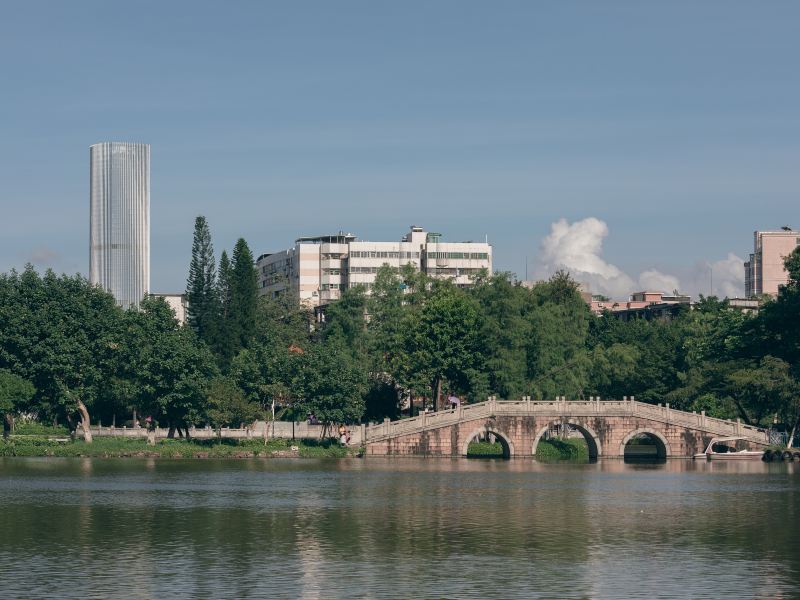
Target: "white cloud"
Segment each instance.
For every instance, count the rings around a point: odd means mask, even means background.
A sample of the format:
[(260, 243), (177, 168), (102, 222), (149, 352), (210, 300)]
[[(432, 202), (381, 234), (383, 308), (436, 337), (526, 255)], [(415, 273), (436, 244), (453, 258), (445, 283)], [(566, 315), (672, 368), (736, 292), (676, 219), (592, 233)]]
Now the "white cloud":
[(641, 273), (638, 279), (640, 288), (644, 290), (668, 292), (672, 292), (680, 289), (680, 283), (677, 277), (665, 274), (655, 269), (650, 269)]
[(635, 279), (602, 258), (602, 245), (609, 232), (607, 224), (603, 221), (593, 217), (570, 223), (564, 218), (552, 224), (550, 232), (542, 241), (538, 262), (537, 274), (545, 278), (559, 269), (565, 269), (578, 281), (587, 285), (592, 292), (606, 295), (616, 299), (624, 299), (632, 293), (646, 289), (657, 291), (671, 292), (676, 289), (680, 289), (680, 281), (676, 277), (651, 269), (644, 271)]
[(720, 297), (742, 297), (744, 294), (744, 260), (732, 253), (729, 253), (726, 259), (721, 260), (711, 263), (713, 278), (713, 288), (714, 294)]

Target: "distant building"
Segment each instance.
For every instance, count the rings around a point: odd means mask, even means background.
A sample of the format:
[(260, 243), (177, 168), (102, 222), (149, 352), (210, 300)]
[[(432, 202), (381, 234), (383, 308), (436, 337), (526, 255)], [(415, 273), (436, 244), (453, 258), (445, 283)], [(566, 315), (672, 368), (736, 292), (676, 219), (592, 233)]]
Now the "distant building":
[(747, 313), (758, 313), (760, 308), (761, 302), (758, 298), (728, 298), (728, 306), (732, 309)]
[(339, 299), (343, 290), (360, 285), (369, 290), (373, 286), (378, 269), (385, 264), (397, 268), (408, 264), (434, 277), (450, 278), (458, 286), (472, 285), (472, 277), (484, 270), (490, 275), (492, 271), (492, 246), (483, 242), (442, 242), (440, 233), (426, 232), (422, 227), (412, 226), (409, 232), (399, 242), (382, 242), (360, 241), (353, 234), (340, 232), (332, 235), (298, 238), (293, 246), (285, 250), (261, 255), (256, 262), (259, 275), (259, 294), (275, 296), (291, 289), (301, 302), (310, 307), (319, 307)]
[(628, 301), (616, 301), (591, 299), (590, 308), (594, 314), (600, 315), (608, 311), (624, 321), (636, 318), (643, 318), (647, 319), (660, 318), (669, 319), (682, 311), (691, 307), (691, 297), (683, 294), (666, 294), (662, 292), (646, 291), (633, 293)]
[(187, 311), (188, 303), (186, 293), (154, 293), (149, 295), (154, 298), (161, 298), (169, 305), (175, 315), (176, 320), (182, 325), (187, 324)]
[(800, 243), (800, 232), (793, 231), (787, 227), (780, 231), (754, 231), (754, 250), (745, 264), (745, 294), (748, 299), (762, 295), (777, 296), (780, 287), (788, 282), (788, 274), (784, 267), (783, 261)]
[(150, 280), (150, 146), (146, 144), (112, 142), (93, 144), (90, 149), (90, 281), (112, 293), (122, 307), (137, 306), (149, 290)]

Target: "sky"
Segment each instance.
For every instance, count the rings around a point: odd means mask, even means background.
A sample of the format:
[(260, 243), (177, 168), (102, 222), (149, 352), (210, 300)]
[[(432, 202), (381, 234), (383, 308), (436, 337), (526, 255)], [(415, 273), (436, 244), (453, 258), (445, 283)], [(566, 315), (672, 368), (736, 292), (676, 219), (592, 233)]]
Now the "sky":
[(445, 1), (149, 2), (0, 0), (0, 273), (32, 262), (39, 270), (89, 274), (89, 145), (102, 141), (131, 141), (151, 144), (151, 290), (161, 293), (185, 289), (195, 216), (208, 218), (217, 255), (244, 236), (255, 255), (287, 248), (297, 237), (345, 230), (367, 240), (399, 240), (412, 223), (444, 234), (444, 241), (490, 240), (496, 269), (538, 279), (564, 266), (598, 292), (621, 298), (641, 287), (677, 288), (688, 293), (742, 294), (742, 262), (752, 250), (752, 231), (800, 225), (800, 35), (800, 3), (716, 1)]

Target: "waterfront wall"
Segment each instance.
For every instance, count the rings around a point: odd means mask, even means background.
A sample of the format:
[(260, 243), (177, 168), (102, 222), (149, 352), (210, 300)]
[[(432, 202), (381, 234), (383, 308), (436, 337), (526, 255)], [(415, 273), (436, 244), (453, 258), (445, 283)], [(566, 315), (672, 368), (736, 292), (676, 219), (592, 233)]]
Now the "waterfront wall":
[[(304, 421), (295, 423), (282, 421), (266, 422), (260, 421), (255, 423), (251, 427), (239, 428), (222, 428), (221, 437), (227, 439), (247, 439), (256, 438), (279, 439), (322, 439), (323, 433), (323, 425), (311, 425)], [(148, 432), (147, 428), (137, 427), (132, 428), (122, 427), (91, 426), (93, 436), (102, 437), (147, 438)], [(189, 427), (189, 437), (199, 439), (211, 439), (217, 436), (217, 431), (210, 427), (197, 428)], [(354, 425), (347, 427), (351, 433), (350, 446), (362, 445), (364, 426)], [(169, 428), (155, 428), (155, 439), (163, 439), (168, 437)], [(337, 426), (333, 426), (327, 433), (325, 437), (338, 437)], [(82, 433), (79, 427), (78, 434)], [(179, 436), (176, 431), (175, 437)]]

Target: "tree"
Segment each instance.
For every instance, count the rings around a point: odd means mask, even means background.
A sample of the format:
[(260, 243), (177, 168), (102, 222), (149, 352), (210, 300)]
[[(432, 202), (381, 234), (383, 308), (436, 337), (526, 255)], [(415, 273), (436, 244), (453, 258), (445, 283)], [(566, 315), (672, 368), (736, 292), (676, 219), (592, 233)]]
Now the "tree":
[(366, 315), (367, 299), (365, 288), (361, 285), (344, 291), (338, 301), (330, 305), (326, 313), (326, 322), (322, 337), (329, 339), (335, 338), (350, 351), (354, 359), (365, 360), (368, 350), (368, 335)]
[[(400, 374), (409, 372), (408, 357), (403, 348), (406, 325), (414, 318), (408, 314), (412, 309), (412, 305), (405, 302), (412, 297), (405, 292), (408, 288), (398, 269), (384, 264), (377, 272), (371, 295), (367, 297), (367, 308), (368, 318), (366, 324), (367, 356), (370, 372), (370, 389), (367, 399), (367, 417), (371, 419), (381, 419), (387, 416), (393, 417), (398, 415), (399, 394), (408, 392), (407, 381), (400, 381)], [(409, 279), (413, 277), (413, 273), (406, 273)]]
[(198, 343), (197, 337), (191, 329), (179, 326), (174, 319), (168, 305), (162, 299), (148, 299), (142, 303), (140, 312), (130, 312), (127, 333), (121, 354), (125, 377), (134, 385), (137, 391), (135, 402), (138, 408), (169, 427), (169, 438), (177, 430), (180, 435), (188, 434), (188, 426), (200, 422), (204, 417), (207, 383), (218, 375), (218, 370), (211, 353), (205, 344)]
[(31, 382), (36, 388), (34, 402), (39, 412), (65, 416), (74, 436), (75, 426), (73, 416), (78, 412), (86, 441), (91, 442), (89, 409), (101, 395), (115, 368), (115, 349), (119, 343), (123, 311), (108, 292), (92, 285), (80, 276), (57, 276), (49, 269), (42, 278), (29, 265), (21, 275), (4, 276), (0, 282), (3, 309), (0, 330), (0, 368), (9, 368)]
[(235, 328), (231, 326), (231, 315), (233, 275), (232, 265), (228, 257), (227, 251), (223, 250), (220, 260), (216, 284), (216, 296), (219, 312), (211, 346), (223, 366), (228, 365), (238, 349), (238, 345)]
[(486, 385), (480, 371), (482, 360), (480, 333), (482, 322), (479, 305), (474, 299), (448, 281), (434, 281), (430, 292), (422, 304), (407, 311), (404, 323), (403, 348), (408, 361), (399, 365), (402, 371), (397, 378), (409, 389), (420, 391), (420, 385), (423, 381), (432, 395), (435, 408), (439, 408), (443, 385), (446, 381), (454, 390), (468, 393), (474, 398), (486, 390)]
[(34, 387), (30, 382), (23, 378), (4, 369), (0, 369), (0, 413), (4, 414), (3, 437), (7, 439), (9, 430), (13, 428), (15, 415), (26, 408), (35, 391)]
[[(687, 370), (685, 343), (687, 332), (692, 327), (686, 322), (687, 315), (682, 315), (672, 321), (637, 319), (624, 321), (609, 313), (589, 320), (588, 351), (593, 353), (599, 345), (606, 351), (616, 344), (621, 344), (638, 355), (636, 366), (625, 378), (614, 385), (614, 396), (635, 396), (637, 400), (654, 404), (670, 400), (676, 408), (686, 407), (691, 400), (684, 397), (668, 400), (667, 395), (681, 387), (680, 375)], [(590, 378), (588, 388), (598, 392), (604, 386), (603, 382)], [(596, 376), (600, 370), (592, 367), (591, 373)], [(603, 397), (611, 397), (610, 388)]]
[(479, 303), (484, 317), (480, 337), (483, 345), (484, 361), (483, 368), (486, 372), (491, 391), (503, 398), (517, 398), (527, 392), (527, 349), (532, 333), (530, 291), (522, 286), (513, 284), (509, 273), (499, 273), (477, 285), (471, 292)]
[(634, 346), (627, 344), (615, 343), (608, 347), (600, 345), (594, 347), (589, 357), (591, 366), (588, 388), (590, 393), (605, 398), (620, 398), (628, 394), (629, 389), (629, 382), (633, 377), (641, 361), (640, 351)]
[(302, 363), (297, 382), (299, 399), (296, 404), (299, 409), (308, 414), (313, 413), (325, 426), (325, 430), (333, 423), (351, 423), (360, 421), (365, 409), (364, 396), (367, 385), (367, 372), (354, 361), (345, 347), (338, 341), (316, 343), (302, 355)]
[(531, 290), (535, 306), (529, 313), (531, 331), (527, 354), (528, 372), (532, 394), (541, 398), (551, 398), (562, 394), (572, 397), (581, 397), (588, 382), (589, 359), (587, 353), (588, 326), (591, 315), (587, 306), (579, 294), (578, 285), (566, 272), (558, 271), (549, 280), (538, 284)]
[(198, 335), (202, 339), (208, 343), (212, 343), (218, 327), (219, 303), (217, 295), (216, 282), (215, 262), (209, 226), (203, 216), (196, 216), (189, 274), (187, 281), (187, 315), (189, 325)]
[(233, 251), (230, 275), (230, 302), (224, 326), (227, 328), (231, 341), (232, 356), (242, 348), (247, 348), (255, 334), (258, 297), (258, 279), (252, 253), (244, 239), (240, 238), (237, 242)]
[(255, 337), (259, 343), (272, 344), (281, 344), (287, 347), (294, 344), (302, 348), (309, 339), (312, 328), (313, 317), (310, 310), (301, 303), (289, 286), (287, 290), (274, 297), (260, 296), (258, 300), (256, 312)]
[(248, 401), (245, 396), (233, 380), (225, 377), (220, 377), (211, 381), (207, 391), (206, 400), (207, 407), (206, 414), (211, 424), (217, 430), (217, 434), (221, 439), (221, 428), (224, 426), (250, 424), (260, 416), (262, 411), (258, 404)]
[(285, 342), (267, 343), (255, 342), (250, 349), (242, 350), (234, 359), (231, 368), (231, 375), (248, 400), (257, 403), (265, 409), (269, 407), (272, 415), (277, 407), (290, 407), (297, 397), (297, 380), (303, 352), (298, 347)]

